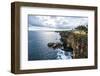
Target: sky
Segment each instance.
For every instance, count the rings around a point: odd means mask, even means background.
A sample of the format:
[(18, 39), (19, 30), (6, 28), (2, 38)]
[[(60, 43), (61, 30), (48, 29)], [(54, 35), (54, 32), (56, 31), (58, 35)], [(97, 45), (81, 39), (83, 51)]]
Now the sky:
[(55, 29), (53, 30), (58, 29), (73, 29), (78, 26), (81, 25), (88, 25), (88, 17), (73, 16), (44, 16), (40, 15), (42, 16), (30, 15), (28, 17), (28, 24), (29, 30), (45, 29), (50, 30), (51, 29)]

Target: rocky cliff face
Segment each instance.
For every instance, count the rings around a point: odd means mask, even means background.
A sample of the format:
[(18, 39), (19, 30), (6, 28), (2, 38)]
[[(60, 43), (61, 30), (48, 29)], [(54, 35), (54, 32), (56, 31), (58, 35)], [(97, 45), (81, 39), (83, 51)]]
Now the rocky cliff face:
[(87, 58), (88, 56), (88, 50), (87, 45), (88, 47), (87, 42), (87, 34), (83, 34), (75, 33), (71, 31), (72, 32), (63, 31), (65, 32), (59, 32), (61, 36), (61, 40), (63, 44), (64, 50), (67, 51), (69, 50), (66, 49), (70, 48), (69, 51), (73, 51), (72, 52), (73, 54), (73, 58)]

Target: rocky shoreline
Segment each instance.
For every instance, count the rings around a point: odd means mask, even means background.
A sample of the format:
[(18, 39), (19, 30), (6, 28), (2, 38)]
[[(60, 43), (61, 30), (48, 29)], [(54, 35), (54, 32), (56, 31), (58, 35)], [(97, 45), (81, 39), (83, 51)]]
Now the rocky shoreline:
[(75, 59), (79, 58), (77, 59), (82, 58), (88, 58), (88, 43), (87, 45), (88, 41), (87, 36), (87, 32), (86, 32), (83, 31), (83, 34), (81, 30), (81, 34), (78, 30), (77, 32), (72, 30), (70, 31), (57, 31), (60, 35), (61, 36), (60, 41), (63, 43), (57, 43), (59, 42), (55, 43), (52, 42), (48, 43), (48, 47), (52, 47), (54, 49), (60, 47), (64, 47), (62, 49), (66, 52), (72, 52), (72, 58)]

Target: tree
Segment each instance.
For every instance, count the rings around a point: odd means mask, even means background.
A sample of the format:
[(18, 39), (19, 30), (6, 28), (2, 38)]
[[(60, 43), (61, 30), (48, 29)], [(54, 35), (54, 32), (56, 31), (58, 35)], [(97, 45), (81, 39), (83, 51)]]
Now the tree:
[(88, 27), (87, 29), (88, 25), (84, 26), (85, 25), (81, 25), (75, 28), (75, 29), (80, 31), (80, 35), (82, 32), (83, 30), (86, 34), (88, 31)]

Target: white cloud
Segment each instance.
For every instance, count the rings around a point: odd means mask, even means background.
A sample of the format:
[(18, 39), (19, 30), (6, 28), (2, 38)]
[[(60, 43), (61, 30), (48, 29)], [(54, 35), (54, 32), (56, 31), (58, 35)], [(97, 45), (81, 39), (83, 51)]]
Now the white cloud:
[(86, 17), (81, 17), (67, 16), (60, 16), (62, 17), (54, 16), (33, 16), (29, 17), (29, 25), (31, 21), (31, 23), (34, 27), (34, 25), (37, 26), (44, 27), (55, 28), (59, 28), (57, 29), (62, 28), (62, 29), (67, 28), (65, 29), (70, 28), (71, 29), (76, 27), (80, 25), (88, 25), (88, 18)]

